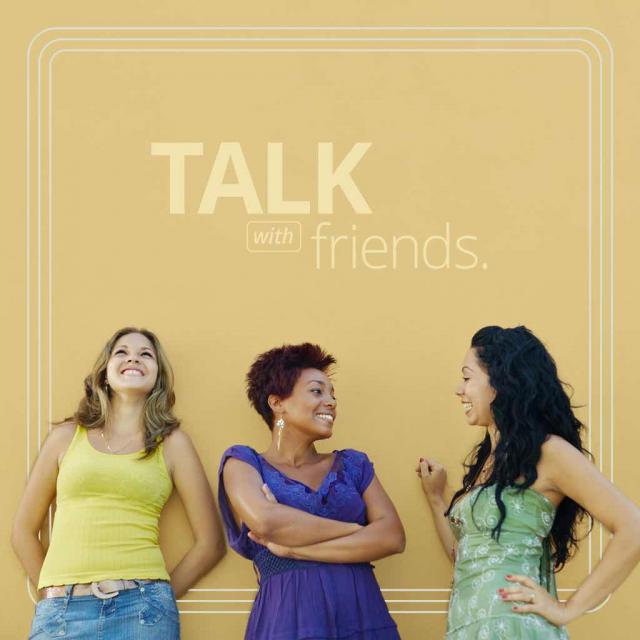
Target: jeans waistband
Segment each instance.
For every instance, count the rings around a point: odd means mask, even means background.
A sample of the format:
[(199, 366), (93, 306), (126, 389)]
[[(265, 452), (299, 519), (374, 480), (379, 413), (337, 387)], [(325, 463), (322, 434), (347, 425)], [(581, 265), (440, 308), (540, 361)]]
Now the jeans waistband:
[(81, 596), (92, 595), (100, 599), (109, 599), (118, 595), (120, 591), (134, 589), (152, 582), (167, 582), (159, 580), (125, 580), (105, 579), (105, 580), (88, 583), (80, 583), (65, 585), (44, 587), (38, 591), (42, 599), (72, 596)]

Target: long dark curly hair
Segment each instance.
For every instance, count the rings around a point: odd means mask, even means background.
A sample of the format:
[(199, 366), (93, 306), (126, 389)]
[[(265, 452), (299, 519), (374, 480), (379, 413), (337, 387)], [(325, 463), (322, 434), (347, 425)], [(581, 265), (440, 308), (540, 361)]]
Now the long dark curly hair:
[[(504, 328), (489, 325), (476, 332), (471, 341), (476, 357), (487, 373), (495, 396), (490, 408), (498, 434), (491, 474), (483, 484), (478, 496), (487, 487), (495, 485), (496, 502), (500, 513), (499, 520), (491, 535), (498, 541), (507, 510), (501, 496), (504, 489), (511, 486), (523, 492), (537, 480), (536, 468), (541, 456), (541, 446), (550, 435), (558, 435), (586, 455), (591, 455), (582, 445), (581, 434), (585, 427), (573, 413), (569, 396), (565, 390), (571, 387), (559, 379), (555, 362), (541, 341), (527, 327)], [(589, 513), (569, 497), (565, 497), (557, 509), (550, 535), (554, 569), (558, 572), (577, 549), (577, 525)], [(472, 488), (491, 453), (491, 442), (488, 432), (484, 439), (471, 451), (464, 464), (466, 470), (462, 488), (454, 494), (447, 515), (455, 502)]]

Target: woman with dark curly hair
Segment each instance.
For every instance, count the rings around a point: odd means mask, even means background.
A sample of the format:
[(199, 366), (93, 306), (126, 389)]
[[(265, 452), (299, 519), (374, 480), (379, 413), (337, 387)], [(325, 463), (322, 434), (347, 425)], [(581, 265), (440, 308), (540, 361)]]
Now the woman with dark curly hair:
[(364, 453), (351, 449), (319, 454), (314, 443), (332, 437), (337, 403), (328, 370), (336, 361), (318, 346), (307, 343), (273, 349), (257, 357), (247, 376), (249, 400), (272, 432), (270, 446), (262, 454), (247, 446), (236, 445), (224, 452), (219, 471), (219, 501), (230, 545), (241, 555), (252, 560), (260, 583), (245, 635), (246, 640), (301, 640), (305, 639), (394, 640), (400, 637), (385, 604), (370, 562), (404, 550), (404, 531), (394, 507), (374, 473), (373, 465)]
[[(85, 393), (75, 414), (51, 430), (37, 457), (15, 520), (12, 541), (16, 553), (41, 597), (36, 607), (29, 638), (35, 640), (56, 637), (111, 640), (144, 639), (179, 640), (179, 619), (176, 601), (195, 581), (210, 570), (224, 554), (224, 541), (211, 490), (196, 451), (173, 412), (174, 396), (172, 367), (157, 337), (149, 330), (127, 327), (118, 331), (109, 339), (84, 383)], [(180, 496), (193, 531), (195, 542), (169, 575), (157, 540), (160, 514), (174, 487)], [(50, 544), (46, 553), (37, 535), (54, 499), (56, 506)]]
[[(447, 489), (445, 468), (431, 458), (421, 458), (417, 468), (441, 542), (455, 566), (447, 629), (447, 640), (489, 639), (494, 640), (558, 640), (568, 638), (564, 625), (599, 604), (623, 582), (640, 558), (640, 510), (611, 484), (586, 457), (581, 442), (582, 423), (575, 417), (552, 357), (537, 337), (524, 326), (506, 329), (491, 325), (476, 332), (462, 366), (462, 379), (456, 390), (469, 424), (485, 428), (484, 438), (469, 455), (462, 488), (453, 494)], [(603, 523), (614, 535), (601, 561), (565, 603), (557, 599), (554, 575), (571, 556), (577, 545), (576, 525), (587, 514)]]

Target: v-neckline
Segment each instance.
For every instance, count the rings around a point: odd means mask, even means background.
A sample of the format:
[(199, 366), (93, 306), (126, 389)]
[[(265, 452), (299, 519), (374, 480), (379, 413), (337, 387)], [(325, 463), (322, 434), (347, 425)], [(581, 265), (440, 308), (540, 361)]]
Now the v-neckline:
[(271, 468), (281, 475), (283, 478), (296, 483), (304, 487), (312, 493), (316, 494), (320, 493), (321, 490), (330, 476), (335, 470), (339, 456), (341, 450), (333, 450), (334, 459), (329, 469), (323, 478), (317, 489), (314, 489), (305, 483), (286, 474), (272, 464), (261, 454), (256, 452), (259, 458)]

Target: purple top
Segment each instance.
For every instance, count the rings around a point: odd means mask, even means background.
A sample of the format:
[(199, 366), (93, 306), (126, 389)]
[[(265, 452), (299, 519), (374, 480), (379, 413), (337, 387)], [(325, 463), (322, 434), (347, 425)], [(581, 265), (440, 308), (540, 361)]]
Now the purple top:
[(235, 444), (224, 452), (219, 469), (219, 503), (230, 546), (241, 555), (253, 561), (260, 573), (259, 589), (252, 610), (245, 636), (245, 640), (304, 640), (308, 639), (373, 640), (395, 640), (399, 638), (395, 623), (389, 614), (373, 572), (373, 567), (368, 563), (324, 563), (279, 558), (248, 538), (248, 527), (243, 522), (240, 528), (236, 524), (224, 486), (222, 472), (226, 461), (232, 456), (252, 466), (267, 484), (279, 503), (322, 517), (367, 525), (366, 506), (362, 496), (374, 477), (373, 464), (364, 453), (352, 449), (336, 450), (333, 465), (316, 491), (299, 481), (286, 476), (250, 447)]

